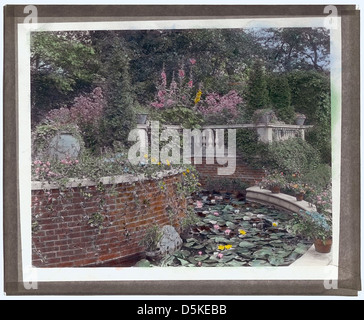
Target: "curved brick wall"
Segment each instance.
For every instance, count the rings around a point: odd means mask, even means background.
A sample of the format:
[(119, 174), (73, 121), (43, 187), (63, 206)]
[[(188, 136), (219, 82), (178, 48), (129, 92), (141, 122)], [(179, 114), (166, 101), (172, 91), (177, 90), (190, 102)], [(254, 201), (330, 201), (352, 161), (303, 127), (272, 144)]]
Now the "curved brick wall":
[[(65, 192), (50, 186), (45, 189), (41, 187), (39, 183), (33, 183), (32, 190), (32, 216), (33, 230), (32, 234), (33, 256), (33, 265), (37, 267), (60, 267), (99, 266), (110, 261), (130, 258), (142, 255), (145, 249), (138, 244), (149, 225), (156, 223), (160, 226), (171, 224), (178, 228), (178, 218), (183, 217), (187, 205), (186, 200), (176, 194), (176, 184), (181, 178), (180, 172), (162, 177), (158, 180), (142, 180), (131, 182), (120, 180), (111, 191), (112, 184), (104, 185), (106, 190), (101, 189), (89, 182), (84, 183), (80, 188), (76, 182)], [(90, 217), (99, 212), (103, 218), (101, 228), (91, 224)], [(160, 190), (161, 182), (165, 182), (165, 191)], [(170, 212), (171, 207), (175, 210), (175, 214), (171, 219)]]

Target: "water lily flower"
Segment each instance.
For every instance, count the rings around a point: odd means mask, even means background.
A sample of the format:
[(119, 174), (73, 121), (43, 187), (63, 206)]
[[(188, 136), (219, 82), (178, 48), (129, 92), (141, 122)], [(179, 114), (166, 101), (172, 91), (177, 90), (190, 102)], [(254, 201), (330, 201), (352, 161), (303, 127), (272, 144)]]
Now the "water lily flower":
[(219, 214), (216, 210), (213, 214), (216, 216), (219, 216)]
[(202, 251), (199, 251), (198, 254), (201, 255), (202, 255)]
[(194, 65), (196, 63), (196, 59), (192, 58), (189, 59), (189, 60), (192, 65)]
[(219, 230), (220, 228), (220, 226), (216, 224), (213, 226), (215, 230)]
[(232, 248), (232, 245), (228, 244), (230, 245), (225, 245), (225, 249), (228, 250)]
[(221, 253), (217, 254), (217, 257), (220, 259), (224, 258), (223, 257), (223, 255), (224, 254)]
[(198, 267), (201, 267), (202, 266), (202, 262), (200, 260), (197, 264)]
[(218, 250), (224, 250), (225, 248), (225, 246), (223, 245), (219, 245), (218, 248)]
[(234, 213), (238, 214), (240, 211), (241, 210), (238, 209), (234, 210)]
[(242, 229), (239, 229), (239, 233), (242, 235), (246, 235), (246, 231)]
[(273, 222), (272, 225), (273, 227), (277, 227), (278, 226), (278, 222)]
[(223, 232), (227, 235), (229, 235), (230, 234), (232, 230), (231, 229), (227, 229)]
[(198, 208), (202, 208), (203, 207), (203, 203), (201, 201), (197, 201), (196, 203), (196, 207)]

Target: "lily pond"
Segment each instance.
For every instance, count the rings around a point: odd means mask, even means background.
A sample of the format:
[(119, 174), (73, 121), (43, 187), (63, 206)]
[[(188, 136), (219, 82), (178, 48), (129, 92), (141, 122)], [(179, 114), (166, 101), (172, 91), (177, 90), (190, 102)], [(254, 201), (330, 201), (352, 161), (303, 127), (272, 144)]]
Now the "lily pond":
[(270, 206), (245, 201), (244, 195), (222, 194), (199, 194), (193, 198), (194, 212), (198, 217), (198, 222), (187, 235), (183, 235), (183, 244), (181, 249), (159, 261), (140, 260), (136, 265), (141, 267), (154, 266), (217, 267), (237, 267), (248, 266), (252, 267), (265, 266), (288, 266), (300, 257), (308, 250), (312, 243), (291, 235), (286, 229), (286, 223), (291, 218), (289, 213), (277, 210)]

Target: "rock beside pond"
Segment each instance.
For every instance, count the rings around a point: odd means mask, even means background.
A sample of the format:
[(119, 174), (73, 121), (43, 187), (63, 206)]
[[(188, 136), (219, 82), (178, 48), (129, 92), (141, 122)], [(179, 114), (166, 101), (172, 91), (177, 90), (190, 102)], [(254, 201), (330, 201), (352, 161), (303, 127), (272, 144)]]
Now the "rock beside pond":
[(183, 242), (180, 236), (173, 226), (169, 225), (167, 225), (162, 228), (162, 234), (163, 234), (159, 243), (159, 249), (161, 254), (163, 255), (167, 254), (171, 254), (178, 250), (182, 247)]

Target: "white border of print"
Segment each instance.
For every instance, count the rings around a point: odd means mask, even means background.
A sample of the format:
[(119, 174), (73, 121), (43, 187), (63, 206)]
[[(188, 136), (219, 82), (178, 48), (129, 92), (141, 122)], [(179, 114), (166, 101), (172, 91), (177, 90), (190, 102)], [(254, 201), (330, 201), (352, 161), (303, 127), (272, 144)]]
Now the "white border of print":
[(336, 113), (332, 118), (336, 119), (336, 123), (332, 123), (333, 159), (333, 253), (332, 264), (322, 267), (309, 266), (295, 267), (271, 267), (187, 268), (183, 267), (133, 268), (33, 268), (32, 263), (31, 215), (31, 185), (30, 92), (30, 32), (35, 31), (99, 30), (114, 30), (173, 29), (210, 28), (297, 27), (325, 27), (325, 17), (319, 18), (283, 18), (239, 19), (179, 20), (103, 22), (18, 24), (18, 109), (19, 147), (19, 193), (21, 245), (23, 278), (23, 282), (90, 281), (173, 280), (334, 280), (338, 279), (338, 270), (340, 198), (341, 120), (341, 17), (337, 18), (337, 28), (332, 28), (330, 37), (331, 45), (331, 79), (332, 89), (339, 98), (334, 102), (338, 105), (332, 110)]

